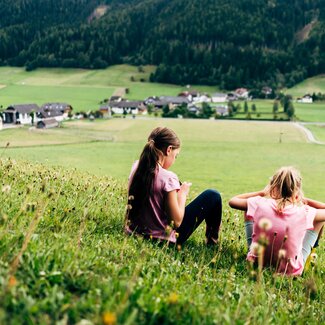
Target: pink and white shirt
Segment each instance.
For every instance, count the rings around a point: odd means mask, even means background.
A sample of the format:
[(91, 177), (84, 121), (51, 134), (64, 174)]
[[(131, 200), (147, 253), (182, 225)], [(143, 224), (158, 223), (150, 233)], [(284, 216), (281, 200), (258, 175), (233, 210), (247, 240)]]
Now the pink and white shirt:
[[(280, 214), (277, 210), (277, 203), (274, 199), (257, 196), (248, 199), (248, 206), (247, 215), (253, 218), (254, 223), (251, 247), (247, 256), (247, 260), (256, 261), (258, 254), (255, 249), (256, 245), (261, 237), (265, 236), (268, 243), (265, 250), (264, 259), (264, 265), (271, 265), (277, 267), (277, 272), (289, 275), (301, 275), (304, 266), (303, 262), (302, 247), (304, 237), (307, 229), (313, 229), (313, 223), (316, 213), (316, 209), (306, 205), (300, 204), (291, 204), (286, 206)], [(268, 227), (263, 227), (263, 218), (269, 220)], [(282, 254), (281, 259), (279, 256), (280, 249)]]

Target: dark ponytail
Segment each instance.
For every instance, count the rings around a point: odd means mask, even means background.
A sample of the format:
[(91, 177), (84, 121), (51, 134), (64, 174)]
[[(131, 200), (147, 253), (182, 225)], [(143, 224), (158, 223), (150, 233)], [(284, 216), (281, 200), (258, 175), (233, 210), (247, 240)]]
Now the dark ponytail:
[(170, 145), (175, 149), (180, 148), (180, 141), (175, 132), (168, 128), (159, 127), (154, 129), (148, 137), (148, 141), (144, 147), (139, 160), (137, 168), (134, 173), (129, 187), (128, 210), (126, 217), (129, 222), (136, 224), (136, 220), (141, 217), (141, 209), (148, 201), (153, 189), (154, 181), (158, 166), (158, 162), (160, 157), (166, 154), (167, 149)]

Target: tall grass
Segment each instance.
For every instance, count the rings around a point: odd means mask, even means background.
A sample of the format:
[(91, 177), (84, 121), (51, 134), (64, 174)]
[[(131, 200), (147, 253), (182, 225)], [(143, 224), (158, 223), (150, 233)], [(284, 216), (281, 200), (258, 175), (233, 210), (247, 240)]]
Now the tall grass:
[(98, 177), (72, 169), (49, 167), (45, 165), (3, 158), (0, 162), (0, 171), (2, 180), (0, 222), (0, 323), (11, 324), (53, 324), (59, 322), (66, 324), (182, 324), (307, 323), (324, 323), (324, 254), (319, 254), (319, 258), (302, 277), (294, 279), (274, 275), (274, 271), (269, 269), (263, 270), (257, 282), (255, 274), (247, 267), (245, 259), (246, 249), (242, 216), (225, 207), (219, 245), (214, 248), (204, 247), (204, 230), (201, 226), (195, 234), (180, 250), (134, 237), (125, 236), (122, 229), (126, 200), (125, 183), (106, 177)]

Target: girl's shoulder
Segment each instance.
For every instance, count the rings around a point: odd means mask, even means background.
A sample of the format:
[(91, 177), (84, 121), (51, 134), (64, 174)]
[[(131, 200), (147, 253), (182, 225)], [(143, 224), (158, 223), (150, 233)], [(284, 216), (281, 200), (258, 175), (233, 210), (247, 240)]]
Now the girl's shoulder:
[(169, 170), (165, 169), (159, 165), (158, 174), (160, 177), (169, 178), (174, 178), (178, 179), (177, 175), (173, 172)]
[(248, 201), (252, 203), (259, 204), (274, 204), (275, 200), (269, 197), (266, 197), (258, 195), (259, 196), (256, 196), (248, 198)]

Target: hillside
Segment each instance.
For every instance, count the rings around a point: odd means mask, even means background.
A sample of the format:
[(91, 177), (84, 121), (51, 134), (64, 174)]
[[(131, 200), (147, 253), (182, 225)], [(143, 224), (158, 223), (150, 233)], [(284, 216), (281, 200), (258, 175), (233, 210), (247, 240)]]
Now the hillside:
[(106, 177), (97, 177), (71, 170), (9, 159), (0, 159), (0, 172), (2, 181), (0, 227), (0, 324), (7, 324), (144, 324), (200, 324), (241, 323), (245, 322), (276, 324), (293, 323), (298, 319), (304, 322), (324, 323), (323, 303), (324, 299), (324, 283), (322, 276), (324, 265), (324, 255), (320, 249), (319, 260), (299, 279), (276, 277), (269, 269), (260, 274), (261, 282), (256, 281), (257, 274), (246, 270), (244, 238), (240, 237), (244, 230), (238, 214), (225, 210), (222, 231), (221, 244), (216, 248), (207, 249), (202, 242), (204, 229), (200, 228), (185, 247), (179, 251), (166, 246), (162, 247), (135, 237), (125, 237), (122, 229), (126, 198), (125, 184)]
[[(0, 22), (0, 63), (19, 66), (26, 65), (29, 71), (38, 67), (67, 67), (100, 68), (119, 63), (129, 63), (137, 65), (151, 64), (159, 66), (151, 76), (152, 81), (165, 82), (177, 84), (211, 84), (230, 89), (240, 86), (256, 87), (267, 84), (274, 87), (286, 86), (290, 87), (308, 77), (324, 73), (325, 60), (324, 1), (319, 0), (313, 1), (296, 0), (288, 2), (277, 0), (268, 1), (260, 0), (191, 0), (127, 0), (87, 1), (81, 0), (53, 2), (49, 0), (43, 1), (41, 6), (37, 1), (8, 1), (0, 0), (1, 15), (6, 18)], [(95, 19), (89, 19), (99, 6), (107, 5), (106, 14)]]

